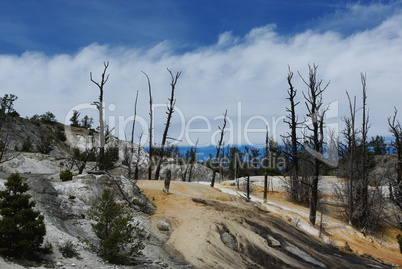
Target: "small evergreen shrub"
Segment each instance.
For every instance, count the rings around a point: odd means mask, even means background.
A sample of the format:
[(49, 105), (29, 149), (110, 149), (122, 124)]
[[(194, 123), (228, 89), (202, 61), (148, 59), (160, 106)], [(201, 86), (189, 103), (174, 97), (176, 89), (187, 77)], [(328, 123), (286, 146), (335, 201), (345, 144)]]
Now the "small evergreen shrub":
[(32, 152), (33, 150), (33, 145), (31, 140), (29, 136), (26, 136), (26, 137), (21, 148), (21, 151), (24, 152)]
[(48, 137), (41, 136), (41, 140), (36, 147), (39, 152), (43, 154), (49, 154), (53, 149), (54, 148), (52, 144), (51, 139), (48, 135)]
[(17, 111), (13, 111), (13, 112), (8, 113), (9, 116), (14, 117), (19, 117), (20, 115)]
[(113, 147), (108, 147), (105, 152), (105, 167), (106, 169), (110, 169), (114, 167), (115, 163), (119, 160), (119, 148), (116, 146), (111, 146)]
[(31, 123), (37, 126), (40, 126), (40, 121), (41, 123), (40, 118), (41, 117), (37, 114), (36, 114), (32, 116), (29, 120)]
[(63, 182), (66, 181), (71, 181), (73, 178), (74, 174), (68, 169), (66, 170), (65, 170), (61, 172), (60, 172), (59, 176), (60, 178)]
[(55, 134), (56, 132), (56, 137), (61, 141), (63, 142), (67, 140), (64, 130), (64, 127), (62, 126), (57, 126), (56, 130)]
[(51, 124), (53, 124), (57, 122), (55, 115), (53, 113), (49, 111), (48, 111), (43, 114), (39, 116), (40, 121), (44, 123)]
[(93, 220), (92, 228), (98, 239), (98, 241), (96, 245), (86, 242), (92, 250), (96, 252), (101, 258), (111, 263), (120, 264), (125, 264), (130, 263), (131, 258), (134, 256), (139, 255), (144, 247), (142, 240), (139, 236), (141, 229), (138, 222), (133, 222), (133, 216), (130, 212), (127, 204), (119, 203), (115, 201), (113, 193), (110, 189), (105, 189), (102, 195), (94, 206), (88, 211), (89, 219)]

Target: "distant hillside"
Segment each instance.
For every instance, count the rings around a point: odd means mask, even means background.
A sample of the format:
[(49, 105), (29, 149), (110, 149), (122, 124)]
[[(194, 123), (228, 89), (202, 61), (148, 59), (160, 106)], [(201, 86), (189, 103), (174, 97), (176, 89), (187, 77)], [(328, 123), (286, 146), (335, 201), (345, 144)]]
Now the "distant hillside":
[(46, 123), (39, 120), (27, 119), (19, 117), (12, 117), (6, 115), (3, 122), (2, 131), (2, 141), (7, 140), (8, 145), (6, 146), (11, 150), (21, 150), (25, 141), (28, 139), (32, 142), (32, 152), (39, 152), (37, 148), (43, 139), (50, 139), (54, 149), (49, 154), (56, 157), (62, 158), (68, 156), (70, 148), (66, 142), (65, 131), (64, 125), (56, 122), (50, 123)]

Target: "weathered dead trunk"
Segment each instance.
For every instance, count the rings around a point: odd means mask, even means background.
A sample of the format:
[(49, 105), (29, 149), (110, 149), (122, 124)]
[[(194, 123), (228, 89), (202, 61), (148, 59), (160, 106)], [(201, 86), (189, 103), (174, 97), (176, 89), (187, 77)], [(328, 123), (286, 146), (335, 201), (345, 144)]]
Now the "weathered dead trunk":
[(363, 104), (362, 109), (362, 131), (361, 129), (362, 137), (362, 157), (361, 161), (362, 171), (362, 186), (361, 199), (360, 203), (362, 207), (362, 213), (361, 218), (362, 222), (362, 227), (366, 227), (368, 220), (370, 216), (368, 205), (370, 204), (368, 203), (369, 197), (368, 192), (369, 184), (368, 186), (369, 181), (368, 168), (368, 156), (367, 139), (369, 126), (368, 123), (369, 120), (368, 115), (366, 117), (367, 110), (366, 105), (367, 107), (367, 97), (366, 76), (363, 74), (361, 74), (361, 79), (363, 96), (362, 99)]
[(391, 199), (396, 206), (402, 211), (402, 127), (400, 123), (397, 119), (397, 114), (398, 112), (396, 108), (394, 108), (394, 114), (391, 120), (391, 117), (388, 118), (388, 124), (390, 128), (390, 132), (391, 132), (395, 140), (392, 144), (396, 151), (397, 157), (397, 162), (395, 167), (396, 173), (396, 179), (391, 181), (389, 184), (390, 186), (390, 195)]
[(137, 157), (134, 173), (134, 180), (139, 180), (139, 164), (140, 160), (141, 146), (141, 142), (143, 134), (143, 132), (142, 132), (139, 139), (139, 142), (137, 150)]
[[(220, 130), (220, 138), (217, 146), (216, 159), (218, 161), (218, 165), (220, 165), (219, 162), (220, 164), (219, 160), (221, 148), (223, 144), (223, 140), (225, 132), (225, 128), (227, 123), (227, 109), (224, 114), (224, 115), (223, 127), (218, 127)], [(216, 174), (216, 170), (214, 166), (213, 173), (213, 174), (210, 187), (214, 187)]]
[(264, 169), (264, 185), (263, 198), (263, 202), (265, 203), (267, 202), (268, 192), (268, 169), (269, 163), (268, 165), (269, 151), (269, 139), (268, 132), (268, 128), (267, 126), (265, 142), (265, 146), (264, 163), (263, 161)]
[(307, 137), (313, 148), (307, 148), (313, 159), (314, 170), (311, 187), (312, 187), (311, 192), (310, 209), (309, 220), (312, 225), (315, 225), (318, 200), (318, 184), (320, 176), (321, 162), (320, 157), (323, 153), (323, 130), (325, 110), (321, 109), (323, 103), (322, 100), (322, 95), (326, 88), (328, 87), (329, 83), (323, 88), (320, 87), (323, 80), (317, 81), (317, 70), (318, 66), (313, 65), (313, 67), (309, 66), (309, 78), (307, 83), (299, 73), (300, 76), (308, 88), (307, 96), (303, 93), (305, 100), (306, 107), (308, 111), (307, 116), (312, 125), (306, 125), (306, 127), (312, 134)]
[(164, 187), (163, 191), (167, 194), (169, 194), (169, 191), (171, 179), (171, 171), (172, 170), (168, 169), (166, 170), (166, 174), (164, 182)]
[(356, 135), (355, 128), (356, 106), (356, 97), (354, 97), (353, 105), (350, 97), (348, 93), (347, 94), (349, 100), (350, 118), (346, 122), (346, 127), (345, 134), (347, 135), (348, 143), (348, 156), (349, 158), (347, 166), (349, 176), (348, 195), (348, 207), (349, 212), (348, 216), (350, 225), (353, 221), (354, 203), (354, 183), (355, 173), (354, 168), (355, 170), (356, 154)]
[(251, 165), (251, 159), (249, 150), (246, 146), (247, 168), (247, 172), (246, 189), (246, 196), (247, 200), (250, 200), (250, 183)]
[(160, 155), (158, 160), (156, 169), (155, 174), (155, 179), (158, 180), (159, 178), (160, 171), (164, 156), (164, 151), (167, 139), (168, 131), (171, 123), (171, 119), (174, 112), (175, 103), (176, 101), (174, 95), (177, 82), (181, 74), (181, 72), (177, 72), (175, 76), (174, 77), (171, 71), (172, 70), (167, 69), (171, 76), (171, 95), (169, 99), (168, 98), (169, 102), (167, 109), (167, 119), (165, 125), (164, 133), (163, 133), (161, 146), (160, 151)]
[(142, 72), (146, 77), (147, 78), (149, 97), (149, 110), (150, 110), (149, 114), (150, 118), (149, 135), (149, 154), (148, 173), (148, 180), (151, 180), (152, 178), (152, 172), (153, 152), (153, 139), (152, 141), (153, 133), (153, 107), (152, 94), (151, 83), (148, 75), (144, 72)]
[(104, 104), (103, 102), (104, 86), (108, 80), (110, 74), (106, 75), (107, 68), (109, 67), (109, 62), (106, 63), (104, 63), (104, 70), (101, 76), (101, 82), (99, 83), (93, 80), (92, 76), (92, 72), (90, 72), (90, 80), (95, 84), (98, 86), (100, 94), (99, 95), (99, 102), (94, 102), (93, 104), (97, 107), (99, 114), (99, 147), (98, 166), (99, 170), (105, 170), (105, 146), (106, 142), (105, 133), (105, 125), (103, 112), (104, 108), (103, 106)]
[[(134, 153), (134, 137), (136, 120), (137, 108), (138, 95), (138, 91), (137, 89), (136, 96), (134, 106), (134, 112), (133, 117), (134, 115), (133, 121), (131, 133), (130, 148), (130, 154), (128, 164), (128, 178), (130, 179), (132, 175), (132, 164)], [(139, 146), (140, 148), (140, 145)]]
[(289, 156), (291, 160), (290, 185), (289, 189), (291, 199), (296, 202), (300, 202), (302, 201), (300, 197), (301, 196), (302, 188), (299, 177), (299, 154), (298, 149), (299, 143), (297, 135), (297, 130), (300, 124), (298, 121), (296, 111), (296, 106), (301, 102), (296, 102), (295, 98), (297, 93), (297, 91), (294, 87), (292, 82), (293, 74), (289, 66), (289, 72), (287, 77), (287, 81), (289, 86), (288, 92), (288, 99), (290, 103), (290, 107), (285, 110), (290, 114), (286, 116), (286, 118), (284, 122), (288, 124), (290, 131), (285, 138), (290, 139), (290, 149)]

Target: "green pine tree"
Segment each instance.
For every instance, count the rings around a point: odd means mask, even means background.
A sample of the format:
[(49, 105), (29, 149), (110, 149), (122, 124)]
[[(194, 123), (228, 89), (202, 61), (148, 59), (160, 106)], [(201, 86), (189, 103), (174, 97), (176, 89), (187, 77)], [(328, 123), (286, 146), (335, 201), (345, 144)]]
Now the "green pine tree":
[(54, 148), (53, 144), (50, 136), (44, 137), (46, 136), (41, 136), (41, 140), (40, 141), (37, 145), (36, 147), (39, 152), (43, 154), (49, 154)]
[(89, 211), (89, 218), (95, 222), (92, 226), (92, 228), (99, 240), (98, 245), (91, 245), (91, 248), (97, 252), (99, 256), (111, 263), (120, 264), (128, 263), (131, 257), (140, 254), (144, 246), (141, 241), (137, 236), (137, 234), (140, 230), (138, 222), (134, 223), (133, 221), (133, 217), (130, 213), (126, 204), (116, 202), (110, 189), (105, 189), (95, 206), (92, 207)]
[(28, 136), (27, 135), (23, 143), (21, 150), (23, 152), (32, 152), (33, 150), (33, 145), (30, 137)]
[(80, 113), (78, 111), (74, 110), (73, 111), (73, 115), (70, 119), (71, 124), (69, 125), (75, 127), (80, 127), (79, 120)]
[(0, 192), (0, 213), (1, 217), (0, 222), (0, 253), (8, 256), (17, 257), (23, 259), (29, 259), (35, 257), (35, 252), (39, 250), (46, 232), (43, 215), (33, 209), (36, 203), (30, 200), (31, 196), (29, 194), (25, 194), (29, 189), (27, 184), (22, 182), (21, 176), (17, 173), (16, 173), (9, 176), (5, 184), (6, 190)]

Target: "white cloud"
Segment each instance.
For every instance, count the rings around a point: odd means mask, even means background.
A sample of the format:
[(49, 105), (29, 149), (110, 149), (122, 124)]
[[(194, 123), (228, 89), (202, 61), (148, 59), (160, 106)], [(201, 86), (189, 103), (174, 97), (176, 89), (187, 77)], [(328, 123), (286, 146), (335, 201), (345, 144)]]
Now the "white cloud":
[[(56, 114), (58, 119), (62, 122), (70, 109), (80, 103), (90, 103), (98, 98), (98, 89), (89, 81), (89, 72), (93, 72), (94, 79), (99, 81), (104, 61), (110, 61), (110, 78), (105, 91), (105, 102), (116, 104), (116, 109), (106, 113), (118, 122), (118, 116), (128, 118), (132, 113), (136, 89), (140, 91), (138, 113), (144, 120), (148, 120), (148, 90), (145, 76), (140, 71), (146, 72), (150, 76), (155, 104), (166, 104), (170, 89), (170, 76), (166, 69), (183, 72), (176, 87), (177, 106), (183, 114), (187, 123), (193, 116), (199, 116), (198, 120), (192, 122), (191, 128), (207, 128), (203, 116), (211, 122), (211, 133), (192, 134), (193, 143), (199, 135), (201, 144), (209, 143), (211, 134), (223, 123), (213, 117), (221, 116), (226, 109), (233, 123), (233, 143), (246, 141), (238, 137), (238, 131), (244, 131), (245, 123), (254, 116), (263, 116), (269, 121), (272, 133), (274, 122), (286, 113), (285, 108), (288, 104), (286, 98), (288, 64), (295, 73), (294, 82), (299, 91), (300, 115), (302, 119), (304, 107), (301, 92), (305, 87), (295, 71), (306, 77), (308, 64), (319, 64), (318, 74), (321, 79), (332, 82), (324, 95), (325, 102), (339, 101), (339, 120), (347, 111), (345, 90), (356, 96), (361, 96), (360, 72), (367, 72), (368, 100), (372, 125), (371, 134), (389, 135), (386, 118), (392, 114), (394, 105), (402, 111), (400, 102), (402, 95), (400, 87), (402, 56), (402, 15), (394, 15), (372, 29), (356, 33), (348, 37), (329, 31), (322, 33), (308, 31), (289, 37), (280, 36), (272, 25), (253, 29), (245, 37), (237, 37), (228, 32), (221, 35), (216, 44), (183, 54), (176, 54), (168, 42), (162, 43), (149, 50), (144, 50), (93, 44), (83, 48), (74, 55), (58, 55), (50, 57), (34, 52), (28, 52), (21, 55), (0, 55), (0, 94), (13, 93), (20, 97), (15, 106), (22, 116), (30, 116), (50, 111)], [(156, 110), (157, 134), (164, 128), (165, 111), (163, 106)], [(184, 126), (179, 120), (179, 113), (175, 113), (171, 136), (178, 135)], [(250, 128), (265, 128), (264, 122), (257, 117), (250, 124)], [(262, 142), (265, 136), (260, 133), (249, 136), (253, 143)], [(281, 122), (277, 128), (277, 137), (286, 131), (286, 126)], [(84, 111), (92, 115), (96, 117), (96, 112)], [(241, 119), (241, 129), (237, 125)]]
[(393, 16), (401, 11), (401, 7), (402, 1), (398, 0), (391, 0), (386, 3), (378, 2), (377, 3), (365, 4), (357, 3), (349, 4), (343, 7), (339, 7), (333, 14), (327, 14), (310, 22), (312, 28), (322, 31), (332, 30), (341, 32), (346, 34), (350, 34), (364, 30), (371, 29), (375, 27), (382, 22), (384, 18)]

